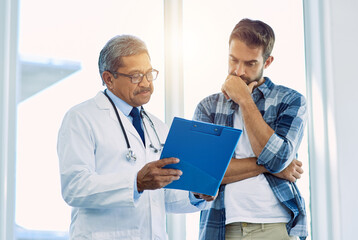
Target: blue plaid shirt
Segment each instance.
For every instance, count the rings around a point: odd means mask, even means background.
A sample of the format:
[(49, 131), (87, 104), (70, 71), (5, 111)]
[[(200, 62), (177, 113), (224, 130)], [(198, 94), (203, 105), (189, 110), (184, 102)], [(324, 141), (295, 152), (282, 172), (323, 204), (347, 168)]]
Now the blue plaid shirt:
[[(262, 165), (268, 170), (273, 173), (279, 172), (287, 166), (288, 166), (295, 156), (302, 139), (307, 117), (306, 114), (306, 100), (302, 95), (293, 90), (283, 86), (275, 85), (269, 78), (265, 78), (265, 82), (253, 91), (252, 96), (254, 101), (265, 121), (275, 132), (270, 138), (257, 160), (257, 164)], [(296, 184), (276, 177), (270, 174), (265, 173), (266, 178), (275, 195), (283, 205), (287, 207), (291, 213), (291, 218), (287, 225), (288, 234), (294, 236), (299, 236), (301, 240), (304, 240), (308, 234), (307, 229), (306, 214), (304, 200), (301, 196)], [(239, 106), (231, 100), (227, 100), (221, 92), (210, 96), (202, 100), (198, 105), (194, 114), (194, 120), (233, 127), (233, 114), (238, 110)], [(225, 216), (224, 195), (225, 185), (221, 185), (217, 199), (213, 203), (211, 209), (205, 210), (201, 212), (200, 221), (200, 240), (225, 240)]]

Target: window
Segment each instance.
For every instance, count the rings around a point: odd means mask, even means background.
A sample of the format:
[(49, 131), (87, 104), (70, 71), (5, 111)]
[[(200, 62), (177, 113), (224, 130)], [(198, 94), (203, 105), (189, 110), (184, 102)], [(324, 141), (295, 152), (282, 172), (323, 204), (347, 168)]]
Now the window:
[[(150, 52), (153, 66), (161, 72), (155, 83), (155, 93), (147, 107), (149, 111), (164, 120), (164, 58), (163, 1), (157, 0), (146, 1), (136, 0), (70, 1), (22, 0), (20, 7), (20, 29), (19, 46), (21, 81), (19, 92), (17, 142), (16, 239), (66, 239), (70, 220), (70, 209), (60, 197), (60, 187), (57, 155), (56, 151), (57, 133), (65, 112), (74, 105), (94, 96), (102, 87), (97, 65), (99, 51), (112, 36), (119, 34), (131, 34), (139, 36), (146, 42)], [(301, 0), (284, 1), (280, 0), (267, 1), (263, 0), (248, 1), (230, 0), (221, 1), (207, 0), (204, 8), (201, 0), (184, 1), (183, 14), (184, 48), (184, 117), (191, 119), (196, 105), (200, 100), (208, 95), (219, 91), (227, 73), (228, 38), (234, 24), (244, 17), (263, 20), (272, 26), (276, 35), (276, 42), (273, 54), (276, 60), (265, 72), (276, 84), (284, 84), (297, 90), (305, 95), (305, 78), (302, 4)], [(306, 200), (307, 213), (309, 214), (309, 192), (307, 142), (306, 138), (301, 145), (299, 159), (304, 162), (305, 177), (297, 182)], [(187, 239), (197, 239), (199, 214), (189, 214), (187, 218)]]
[(97, 64), (99, 53), (106, 42), (112, 37), (119, 34), (130, 34), (137, 35), (145, 41), (150, 52), (153, 67), (161, 71), (155, 83), (155, 93), (146, 108), (164, 121), (164, 98), (163, 23), (163, 1), (128, 1), (122, 0), (86, 1), (82, 0), (76, 1), (65, 0), (59, 1), (33, 0), (22, 0), (20, 7), (20, 30), (19, 47), (21, 75), (20, 98), (18, 105), (17, 168), (16, 205), (16, 239), (67, 239), (67, 233), (70, 222), (70, 209), (63, 200), (60, 193), (60, 182), (56, 149), (57, 134), (65, 112), (71, 107), (94, 96), (102, 87)]

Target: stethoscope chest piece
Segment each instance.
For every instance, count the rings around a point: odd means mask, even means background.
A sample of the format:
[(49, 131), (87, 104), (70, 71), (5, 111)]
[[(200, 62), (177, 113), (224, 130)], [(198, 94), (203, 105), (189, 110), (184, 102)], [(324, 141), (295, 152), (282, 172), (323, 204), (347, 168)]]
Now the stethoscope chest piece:
[[(104, 94), (108, 99), (112, 106), (114, 110), (125, 139), (128, 151), (126, 155), (126, 158), (129, 162), (134, 163), (136, 162), (137, 158), (133, 150), (132, 150), (125, 130), (116, 107), (114, 103), (111, 99), (107, 94), (105, 89)], [(154, 124), (150, 118), (146, 113), (143, 108), (142, 108), (140, 113), (142, 118), (146, 118), (150, 124), (155, 134), (158, 141), (159, 146), (158, 148), (154, 146), (151, 139), (143, 119), (143, 125), (145, 131), (148, 136), (151, 143), (150, 143), (149, 147), (153, 149), (154, 153), (158, 153), (162, 151), (164, 144), (161, 143), (159, 137), (155, 128)]]
[(137, 158), (132, 149), (130, 148), (129, 147), (128, 152), (126, 155), (126, 159), (130, 162), (135, 163), (137, 159)]

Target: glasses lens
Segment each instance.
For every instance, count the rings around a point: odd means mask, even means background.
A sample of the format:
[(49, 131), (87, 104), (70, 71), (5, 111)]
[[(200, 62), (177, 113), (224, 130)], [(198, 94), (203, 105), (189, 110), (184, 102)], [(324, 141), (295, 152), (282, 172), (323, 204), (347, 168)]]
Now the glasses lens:
[(146, 75), (147, 80), (149, 81), (153, 81), (153, 72), (148, 72)]
[(131, 76), (132, 80), (132, 83), (137, 83), (141, 82), (143, 76), (140, 74), (135, 74)]
[(158, 75), (158, 71), (153, 69), (152, 71), (147, 74), (147, 79), (150, 81), (152, 81), (156, 79)]
[[(158, 71), (153, 69), (153, 70), (145, 74), (146, 78), (148, 81), (152, 81), (156, 79), (158, 75)], [(132, 83), (136, 84), (141, 82), (143, 79), (144, 75), (140, 74), (133, 74), (135, 75), (131, 75), (131, 79)]]

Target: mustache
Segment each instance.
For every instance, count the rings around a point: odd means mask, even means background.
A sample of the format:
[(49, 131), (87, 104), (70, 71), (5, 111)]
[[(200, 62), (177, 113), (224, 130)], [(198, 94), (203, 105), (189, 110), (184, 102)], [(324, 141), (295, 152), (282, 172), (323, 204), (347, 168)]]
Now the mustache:
[(151, 88), (149, 87), (145, 87), (140, 89), (139, 90), (134, 92), (134, 95), (140, 94), (147, 91), (151, 91)]

